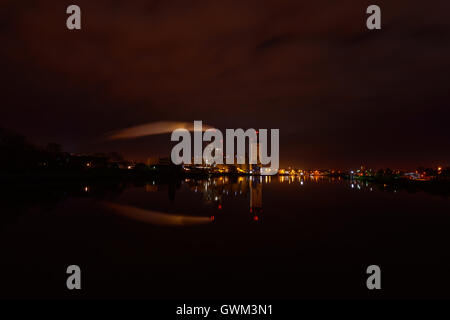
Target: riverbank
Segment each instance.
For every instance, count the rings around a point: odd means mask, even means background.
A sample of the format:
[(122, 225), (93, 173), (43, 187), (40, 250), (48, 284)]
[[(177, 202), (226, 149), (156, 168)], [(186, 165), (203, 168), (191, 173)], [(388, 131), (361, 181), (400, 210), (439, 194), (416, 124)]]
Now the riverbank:
[(450, 196), (450, 180), (444, 179), (419, 180), (415, 180), (403, 178), (400, 178), (396, 176), (350, 176), (349, 179), (357, 181), (366, 182), (376, 186), (381, 189), (390, 190), (404, 190), (411, 193), (414, 193), (418, 191), (424, 191), (428, 193), (437, 195)]

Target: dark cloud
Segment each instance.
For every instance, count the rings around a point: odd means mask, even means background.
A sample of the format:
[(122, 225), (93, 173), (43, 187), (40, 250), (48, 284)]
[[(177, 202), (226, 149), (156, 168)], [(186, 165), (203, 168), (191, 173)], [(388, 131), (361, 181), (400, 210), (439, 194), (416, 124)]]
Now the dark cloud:
[(450, 164), (449, 131), (445, 119), (449, 119), (448, 76), (450, 69), (450, 23), (448, 18), (449, 4), (444, 1), (377, 1), (382, 10), (383, 30), (370, 32), (365, 27), (365, 10), (371, 1), (165, 1), (76, 1), (82, 9), (82, 30), (74, 32), (65, 28), (65, 10), (71, 1), (20, 1), (3, 1), (0, 11), (2, 110), (1, 125), (20, 131), (37, 142), (56, 141), (75, 151), (113, 148), (139, 158), (170, 150), (168, 136), (94, 145), (92, 141), (108, 132), (155, 121), (187, 121), (200, 120), (220, 128), (281, 128), (281, 162), (307, 166), (354, 166), (363, 163), (376, 166), (410, 166), (418, 164)]

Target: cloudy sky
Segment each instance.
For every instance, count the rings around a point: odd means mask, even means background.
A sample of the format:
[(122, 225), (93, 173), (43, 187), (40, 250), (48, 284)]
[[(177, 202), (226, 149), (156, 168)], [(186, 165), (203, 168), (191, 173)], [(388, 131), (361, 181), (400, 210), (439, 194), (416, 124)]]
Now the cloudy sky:
[[(58, 142), (68, 151), (118, 151), (131, 158), (142, 159), (155, 154), (169, 154), (172, 145), (169, 133), (118, 141), (104, 141), (105, 135), (125, 128), (161, 121), (192, 122), (198, 119), (218, 128), (280, 128), (280, 164), (304, 167), (338, 167), (349, 168), (363, 164), (378, 167), (415, 167), (419, 165), (450, 165), (450, 18), (450, 2), (442, 0), (415, 1), (324, 1), (166, 1), (122, 0), (30, 1), (2, 0), (0, 10), (1, 126), (22, 133), (35, 143)], [(370, 31), (366, 28), (366, 7), (375, 3), (382, 8), (382, 30)], [(66, 6), (78, 4), (82, 11), (82, 31), (69, 31), (66, 27)]]

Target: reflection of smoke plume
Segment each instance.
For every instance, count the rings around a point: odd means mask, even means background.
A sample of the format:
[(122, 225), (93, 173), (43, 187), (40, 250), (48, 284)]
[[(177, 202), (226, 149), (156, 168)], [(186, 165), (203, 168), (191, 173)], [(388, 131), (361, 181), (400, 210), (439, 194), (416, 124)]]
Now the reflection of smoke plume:
[(122, 215), (132, 219), (156, 225), (163, 226), (182, 226), (199, 224), (203, 224), (211, 222), (210, 217), (200, 217), (177, 215), (168, 214), (160, 212), (146, 210), (131, 206), (117, 204), (109, 202), (102, 203), (108, 208)]
[[(164, 121), (159, 121), (136, 126), (124, 129), (111, 133), (107, 138), (108, 140), (125, 139), (135, 138), (144, 136), (161, 134), (166, 133), (172, 132), (177, 129), (186, 129), (190, 131), (194, 130), (193, 121), (192, 123), (186, 122)], [(203, 124), (203, 131), (204, 131), (213, 127)]]

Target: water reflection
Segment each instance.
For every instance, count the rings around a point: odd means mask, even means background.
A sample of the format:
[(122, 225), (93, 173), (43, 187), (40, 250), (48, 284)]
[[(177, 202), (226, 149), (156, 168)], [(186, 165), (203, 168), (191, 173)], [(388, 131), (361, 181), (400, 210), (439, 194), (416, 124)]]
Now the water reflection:
[[(121, 203), (124, 192), (133, 188), (137, 190), (145, 191), (149, 199), (156, 196), (161, 202), (160, 206), (156, 211), (151, 200), (141, 205), (141, 210), (149, 210), (148, 219), (157, 223), (167, 218), (156, 215), (154, 213), (163, 214), (172, 205), (180, 205), (180, 201), (176, 202), (176, 198), (182, 193), (196, 195), (201, 195), (200, 207), (192, 210), (192, 215), (205, 216), (211, 221), (217, 220), (211, 210), (204, 210), (205, 206), (210, 207), (214, 210), (224, 210), (224, 205), (234, 198), (239, 201), (239, 210), (250, 212), (251, 220), (260, 221), (264, 203), (263, 196), (269, 194), (273, 198), (279, 198), (281, 194), (281, 188), (285, 186), (294, 192), (301, 192), (314, 189), (320, 194), (326, 189), (326, 185), (340, 185), (342, 190), (347, 189), (350, 197), (354, 197), (361, 192), (387, 192), (395, 194), (402, 191), (412, 194), (422, 192), (443, 196), (449, 196), (449, 189), (434, 187), (430, 184), (394, 184), (378, 183), (355, 179), (344, 179), (337, 177), (297, 175), (283, 175), (281, 176), (221, 176), (206, 178), (194, 178), (161, 180), (113, 181), (108, 181), (61, 183), (1, 185), (0, 190), (4, 196), (0, 204), (0, 208), (4, 213), (1, 218), (0, 224), (16, 219), (31, 208), (51, 210), (59, 203), (72, 198), (89, 198), (100, 202)], [(181, 203), (198, 206), (198, 196), (182, 197)], [(141, 217), (145, 213), (133, 211), (129, 214), (134, 217)], [(132, 199), (128, 204), (130, 212), (136, 199)], [(182, 214), (166, 213), (180, 219)], [(172, 211), (185, 212), (182, 206)], [(262, 189), (267, 187), (271, 187), (266, 192)], [(115, 207), (114, 212), (122, 211)]]
[(264, 177), (224, 176), (211, 178), (205, 180), (185, 179), (184, 183), (190, 191), (203, 194), (203, 202), (206, 204), (213, 204), (220, 210), (222, 210), (224, 196), (232, 196), (242, 198), (249, 198), (249, 209), (250, 213), (254, 214), (253, 220), (258, 221), (259, 219), (258, 215), (262, 210), (262, 195), (263, 181), (267, 183), (271, 183), (271, 177)]
[[(380, 265), (398, 265), (398, 275), (409, 279), (415, 276), (414, 272), (405, 276), (404, 270), (421, 270), (428, 274), (436, 274), (436, 267), (448, 271), (448, 265), (438, 264), (448, 242), (449, 201), (433, 196), (410, 196), (406, 192), (428, 192), (432, 190), (402, 188), (397, 185), (378, 184), (356, 179), (350, 180), (326, 177), (303, 176), (244, 177), (229, 176), (194, 179), (151, 179), (116, 181), (83, 181), (68, 183), (2, 184), (0, 188), (3, 196), (0, 201), (0, 233), (2, 237), (2, 261), (8, 288), (17, 288), (18, 296), (30, 288), (60, 288), (59, 277), (57, 283), (48, 284), (47, 270), (60, 274), (68, 260), (88, 266), (91, 276), (100, 279), (125, 279), (116, 286), (104, 286), (104, 281), (89, 294), (119, 297), (138, 288), (137, 297), (174, 297), (174, 292), (201, 297), (205, 294), (220, 297), (237, 293), (235, 283), (246, 283), (248, 296), (256, 296), (265, 289), (264, 295), (269, 298), (286, 289), (285, 283), (292, 283), (292, 292), (284, 292), (282, 296), (299, 294), (297, 288), (307, 286), (307, 292), (323, 292), (327, 296), (337, 293), (329, 291), (329, 284), (351, 283), (352, 275), (347, 275), (347, 271), (375, 257)], [(355, 289), (348, 289), (352, 297), (358, 296), (360, 285)], [(330, 270), (329, 266), (336, 259), (341, 262)], [(235, 272), (237, 260), (241, 269), (249, 272)], [(343, 279), (334, 283), (337, 273)], [(431, 262), (424, 269), (423, 261)], [(422, 287), (426, 293), (431, 288)]]
[(210, 223), (212, 219), (205, 217), (188, 216), (184, 215), (176, 214), (169, 214), (161, 212), (154, 211), (142, 209), (135, 207), (127, 205), (121, 205), (114, 203), (108, 202), (104, 202), (104, 206), (109, 209), (115, 212), (132, 219), (151, 224), (161, 226), (185, 226), (190, 225)]

